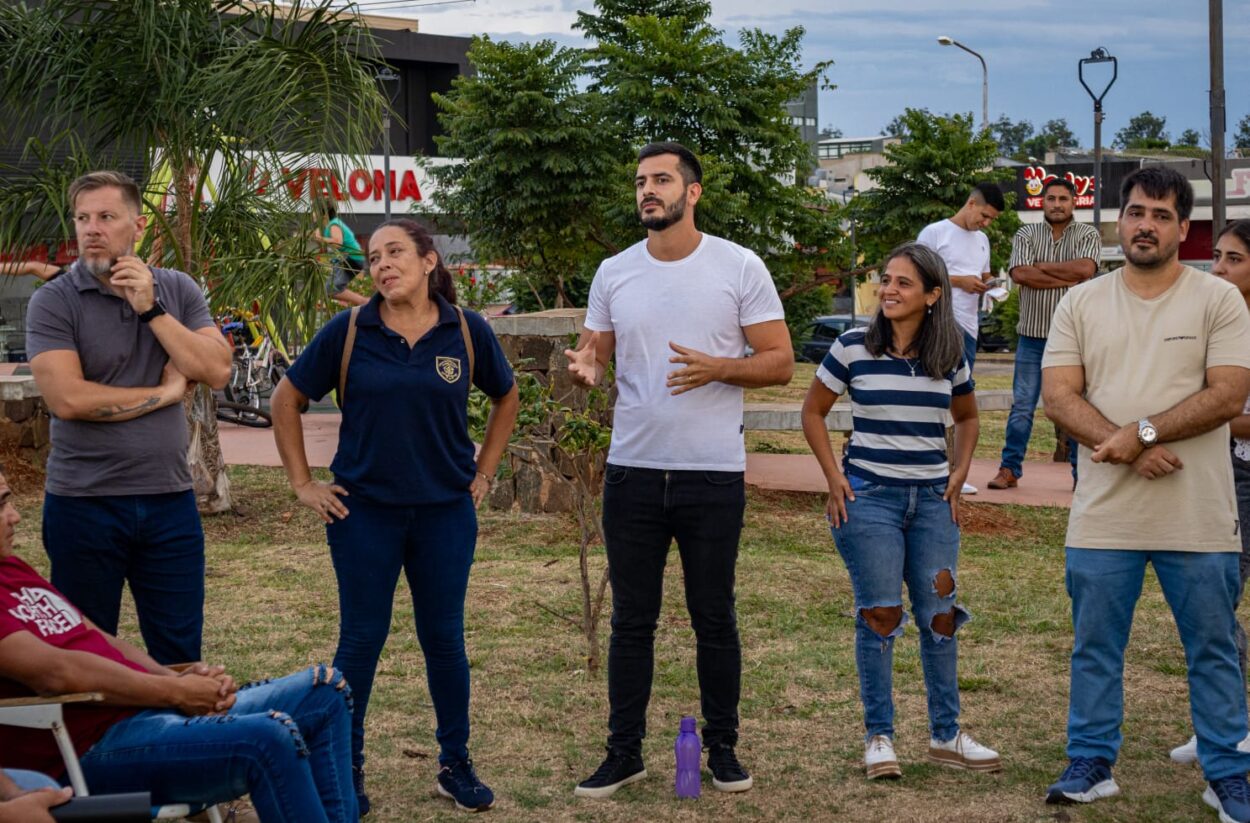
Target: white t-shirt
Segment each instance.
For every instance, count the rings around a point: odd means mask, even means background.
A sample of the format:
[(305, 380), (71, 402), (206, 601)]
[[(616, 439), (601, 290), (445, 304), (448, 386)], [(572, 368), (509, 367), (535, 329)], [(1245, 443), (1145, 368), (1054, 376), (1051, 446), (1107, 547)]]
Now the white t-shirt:
[(602, 262), (590, 288), (585, 327), (592, 331), (615, 332), (617, 398), (608, 461), (617, 465), (675, 470), (742, 471), (746, 468), (743, 432), (743, 389), (717, 381), (676, 396), (666, 384), (668, 373), (683, 367), (668, 360), (677, 353), (669, 347), (670, 341), (716, 357), (743, 358), (747, 343), (742, 327), (785, 318), (782, 305), (769, 272), (755, 253), (725, 239), (703, 234), (699, 246), (683, 260), (668, 262), (652, 258), (643, 241)]
[[(969, 231), (957, 225), (948, 218), (926, 226), (919, 234), (917, 241), (937, 252), (943, 258), (950, 276), (975, 276), (979, 278), (985, 273), (990, 271), (990, 246), (987, 236), (981, 231)], [(952, 286), (952, 306), (957, 324), (975, 339), (978, 334), (978, 318), (981, 296)]]

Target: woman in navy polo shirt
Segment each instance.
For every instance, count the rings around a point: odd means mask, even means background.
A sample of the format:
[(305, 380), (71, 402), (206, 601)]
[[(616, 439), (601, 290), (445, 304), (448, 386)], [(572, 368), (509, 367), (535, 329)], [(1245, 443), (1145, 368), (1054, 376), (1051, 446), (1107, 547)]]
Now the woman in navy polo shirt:
[[(339, 588), (340, 634), (334, 665), (345, 673), (354, 695), (352, 755), (362, 814), (369, 808), (363, 780), (364, 720), (378, 660), (389, 630), (393, 600), (401, 568), (411, 589), (418, 638), (424, 654), (440, 745), (438, 791), (469, 811), (489, 808), (494, 794), (477, 778), (469, 754), (469, 670), (464, 644), (464, 602), (477, 533), (476, 507), (485, 497), (515, 423), (519, 401), (512, 371), (487, 323), (476, 313), (457, 309), (454, 285), (427, 232), (412, 220), (398, 219), (384, 223), (370, 237), (368, 263), (377, 294), (360, 309), (338, 313), (315, 337), (289, 370), (272, 397), (275, 438), (288, 478), (301, 503), (323, 518)], [(347, 350), (338, 451), (331, 465), (335, 483), (313, 481), (303, 443), (300, 409), (341, 385)], [(467, 404), (471, 382), (491, 398), (492, 408), (478, 458), (468, 434)]]
[[(824, 358), (809, 389), (802, 413), (804, 433), (828, 481), (827, 516), (852, 584), (856, 609), (856, 658), (865, 723), (865, 766), (868, 779), (897, 778), (902, 774), (895, 756), (892, 689), (893, 646), (905, 623), (901, 587), (906, 582), (920, 637), (920, 650), (930, 718), (929, 760), (946, 766), (979, 771), (1001, 770), (998, 753), (980, 744), (960, 728), (956, 631), (969, 617), (956, 600), (956, 570), (960, 541), (958, 522), (960, 496), (980, 430), (972, 380), (951, 306), (949, 280), (943, 258), (926, 246), (911, 242), (892, 250), (883, 267), (879, 291), (880, 307), (868, 327), (841, 334)], [(838, 467), (829, 441), (824, 419), (841, 394), (850, 394), (853, 432), (842, 470)], [(954, 465), (949, 465), (945, 437), (946, 413), (954, 419)]]

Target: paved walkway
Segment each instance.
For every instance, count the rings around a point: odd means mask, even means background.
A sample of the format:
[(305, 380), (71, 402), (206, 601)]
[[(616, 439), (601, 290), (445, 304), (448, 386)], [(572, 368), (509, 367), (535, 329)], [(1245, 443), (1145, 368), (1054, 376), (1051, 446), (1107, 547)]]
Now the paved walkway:
[[(996, 491), (988, 489), (985, 485), (997, 471), (997, 461), (974, 460), (969, 480), (981, 490), (970, 500), (981, 503), (1011, 503), (1023, 505), (1068, 507), (1071, 503), (1071, 477), (1068, 465), (1048, 462), (1030, 462), (1025, 466), (1026, 475), (1020, 487), (1014, 490)], [(810, 455), (753, 454), (748, 454), (746, 477), (747, 483), (764, 489), (824, 493), (826, 486), (817, 461)], [(255, 429), (222, 422), (219, 426), (223, 454), (227, 463), (237, 465), (281, 466), (271, 429)], [(303, 415), (304, 438), (310, 464), (314, 467), (327, 467), (332, 460), (337, 444), (340, 416), (335, 413)]]

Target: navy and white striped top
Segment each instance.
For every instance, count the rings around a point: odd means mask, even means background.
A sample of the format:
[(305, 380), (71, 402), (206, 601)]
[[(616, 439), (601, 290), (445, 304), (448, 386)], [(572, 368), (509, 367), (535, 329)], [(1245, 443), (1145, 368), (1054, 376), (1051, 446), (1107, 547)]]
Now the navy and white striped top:
[(885, 354), (874, 358), (864, 346), (866, 330), (856, 329), (839, 336), (823, 359), (815, 376), (836, 395), (849, 394), (852, 402), (853, 432), (844, 465), (845, 473), (882, 485), (945, 485), (949, 475), (945, 438), (946, 421), (952, 397), (971, 393), (974, 387), (966, 360), (942, 380), (934, 380), (922, 371), (919, 361)]

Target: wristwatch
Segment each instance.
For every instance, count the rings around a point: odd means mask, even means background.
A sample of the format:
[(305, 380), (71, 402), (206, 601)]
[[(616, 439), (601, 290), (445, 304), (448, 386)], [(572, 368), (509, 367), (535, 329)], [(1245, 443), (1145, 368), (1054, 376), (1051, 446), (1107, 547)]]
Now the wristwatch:
[(152, 307), (143, 313), (138, 314), (138, 320), (143, 323), (148, 323), (155, 318), (167, 313), (159, 299), (154, 301)]
[(1146, 418), (1142, 418), (1138, 423), (1138, 430), (1137, 437), (1140, 444), (1145, 448), (1149, 448), (1155, 445), (1158, 439), (1158, 433), (1156, 427)]

